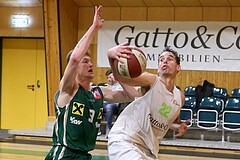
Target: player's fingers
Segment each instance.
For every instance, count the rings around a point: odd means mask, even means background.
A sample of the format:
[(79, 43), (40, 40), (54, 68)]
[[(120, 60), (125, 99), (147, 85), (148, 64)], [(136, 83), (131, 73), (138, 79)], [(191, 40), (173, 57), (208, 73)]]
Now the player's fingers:
[(101, 4), (98, 8), (100, 16), (102, 13), (103, 9), (101, 8), (103, 8)]
[(123, 53), (116, 55), (115, 59), (122, 63), (124, 63), (124, 58), (131, 58), (126, 54)]
[(133, 54), (131, 50), (129, 48), (125, 48), (125, 47), (121, 49), (120, 54), (121, 52), (121, 57), (128, 58), (129, 58), (128, 54)]
[(127, 55), (129, 54), (127, 54), (124, 52), (125, 53), (121, 53), (119, 56), (119, 57), (126, 58), (131, 58)]
[(186, 124), (186, 125), (190, 123), (189, 122), (192, 120), (190, 119), (187, 120), (183, 123)]
[(130, 49), (137, 49), (137, 47), (135, 46), (129, 46)]
[(175, 137), (180, 137), (184, 134), (181, 133), (177, 133), (179, 134), (175, 134)]
[(129, 43), (127, 42), (125, 42), (119, 45), (125, 46), (129, 46)]

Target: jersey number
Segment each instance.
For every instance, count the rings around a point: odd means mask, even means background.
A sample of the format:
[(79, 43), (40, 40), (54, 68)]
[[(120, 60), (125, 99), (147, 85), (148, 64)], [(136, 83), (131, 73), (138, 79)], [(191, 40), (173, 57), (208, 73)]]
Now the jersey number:
[(162, 108), (159, 109), (159, 112), (163, 117), (168, 118), (169, 114), (172, 110), (172, 107), (168, 106), (164, 103), (162, 104)]
[[(87, 120), (92, 123), (94, 118), (95, 112), (95, 110), (91, 109), (89, 111), (90, 118)], [(102, 116), (103, 108), (100, 108), (100, 111), (98, 116), (97, 119), (102, 119)]]
[(90, 118), (87, 120), (92, 123), (94, 118), (95, 112), (95, 110), (91, 109), (89, 109), (89, 112)]

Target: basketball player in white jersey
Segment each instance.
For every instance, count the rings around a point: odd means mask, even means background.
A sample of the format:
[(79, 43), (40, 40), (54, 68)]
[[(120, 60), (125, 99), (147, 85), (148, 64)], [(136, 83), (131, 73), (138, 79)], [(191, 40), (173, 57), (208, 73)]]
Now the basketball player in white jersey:
[(130, 85), (137, 86), (141, 86), (143, 96), (137, 98), (125, 108), (116, 121), (108, 136), (108, 152), (110, 160), (153, 160), (158, 159), (159, 145), (162, 139), (170, 128), (177, 132), (176, 137), (182, 136), (186, 132), (189, 121), (181, 124), (174, 123), (176, 120), (180, 121), (179, 118), (180, 110), (184, 102), (185, 96), (174, 84), (177, 73), (180, 71), (180, 59), (177, 52), (167, 47), (160, 55), (158, 70), (159, 75), (144, 72), (138, 78), (128, 79), (120, 76), (114, 65), (114, 60), (121, 60), (118, 58), (123, 57), (128, 58), (127, 54), (132, 54), (131, 50), (134, 46), (129, 46), (127, 42), (122, 44), (108, 50), (108, 54), (109, 62), (115, 77), (118, 81)]

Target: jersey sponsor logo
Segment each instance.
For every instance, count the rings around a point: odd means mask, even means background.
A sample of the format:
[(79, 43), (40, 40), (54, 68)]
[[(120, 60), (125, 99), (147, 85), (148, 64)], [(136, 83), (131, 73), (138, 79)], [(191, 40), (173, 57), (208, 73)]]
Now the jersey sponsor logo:
[(164, 131), (168, 130), (169, 126), (164, 123), (161, 123), (157, 120), (152, 117), (150, 113), (148, 115), (151, 123), (154, 127), (163, 131)]
[(161, 108), (159, 109), (158, 113), (164, 117), (164, 118), (168, 118), (168, 117), (172, 110), (172, 107), (167, 105), (166, 103), (163, 103)]
[(93, 94), (96, 100), (97, 99), (102, 99), (102, 97), (98, 88), (97, 88), (93, 90)]
[(70, 121), (72, 124), (79, 125), (83, 122), (80, 120), (75, 119), (75, 117), (70, 117)]
[(174, 99), (173, 102), (175, 105), (180, 106), (180, 104), (178, 104), (177, 100)]
[(84, 110), (85, 105), (81, 103), (77, 102), (73, 102), (72, 110), (72, 114), (83, 116)]

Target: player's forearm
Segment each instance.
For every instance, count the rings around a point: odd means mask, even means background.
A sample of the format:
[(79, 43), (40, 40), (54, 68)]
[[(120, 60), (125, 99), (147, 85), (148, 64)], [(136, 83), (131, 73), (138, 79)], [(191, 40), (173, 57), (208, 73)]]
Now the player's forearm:
[(74, 49), (71, 57), (78, 61), (80, 61), (82, 57), (86, 54), (89, 48), (93, 38), (95, 34), (96, 32), (97, 34), (98, 29), (99, 28), (97, 28), (92, 25), (84, 35), (79, 41), (75, 47)]
[(142, 96), (141, 92), (139, 92), (135, 87), (131, 86), (130, 86), (124, 83), (120, 83), (122, 87), (123, 88), (125, 93), (129, 99), (131, 101), (132, 101), (137, 97), (138, 97)]
[(170, 127), (170, 129), (172, 129), (174, 131), (178, 131), (178, 130), (180, 126), (180, 124), (172, 123)]

